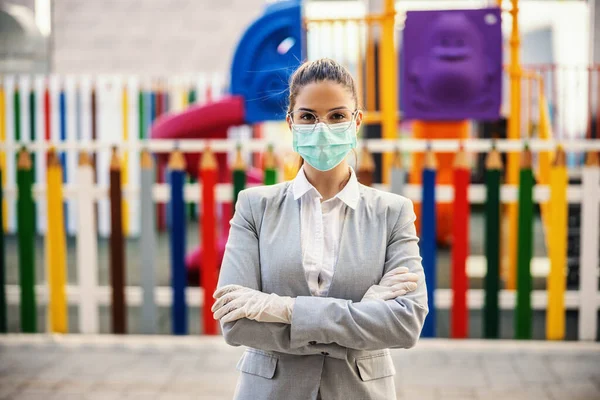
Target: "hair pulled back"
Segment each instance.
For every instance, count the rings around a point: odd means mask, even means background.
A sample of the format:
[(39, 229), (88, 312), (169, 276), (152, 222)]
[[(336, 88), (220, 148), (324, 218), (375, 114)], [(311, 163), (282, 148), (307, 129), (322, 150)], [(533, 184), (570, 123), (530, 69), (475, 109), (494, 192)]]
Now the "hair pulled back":
[(330, 81), (340, 84), (350, 92), (355, 102), (355, 108), (358, 108), (358, 99), (355, 81), (350, 73), (344, 66), (333, 60), (328, 58), (322, 58), (314, 61), (308, 61), (301, 65), (292, 75), (290, 79), (289, 90), (289, 98), (288, 113), (293, 111), (297, 95), (302, 88), (310, 84), (325, 81)]

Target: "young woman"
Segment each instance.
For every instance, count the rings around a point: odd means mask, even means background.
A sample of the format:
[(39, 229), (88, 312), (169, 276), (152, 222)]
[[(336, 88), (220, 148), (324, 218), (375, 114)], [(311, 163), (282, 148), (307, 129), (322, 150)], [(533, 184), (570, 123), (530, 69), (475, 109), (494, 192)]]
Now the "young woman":
[(390, 348), (410, 348), (417, 342), (428, 310), (425, 281), (417, 244), (413, 206), (407, 198), (361, 185), (345, 158), (356, 146), (356, 135), (362, 119), (353, 78), (345, 68), (328, 58), (303, 64), (292, 76), (287, 121), (293, 133), (294, 150), (303, 158), (303, 164), (294, 180), (276, 185), (245, 189), (239, 196), (222, 265), (213, 309), (215, 320), (219, 318), (226, 343), (235, 346), (248, 346), (237, 366), (241, 373), (234, 399), (250, 400), (265, 399), (396, 399)]

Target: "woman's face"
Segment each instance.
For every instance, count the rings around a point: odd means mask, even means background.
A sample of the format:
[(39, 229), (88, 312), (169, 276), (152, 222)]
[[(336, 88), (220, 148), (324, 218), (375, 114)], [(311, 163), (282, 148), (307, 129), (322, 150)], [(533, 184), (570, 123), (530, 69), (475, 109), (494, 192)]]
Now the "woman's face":
[[(351, 113), (355, 111), (356, 107), (356, 102), (351, 93), (342, 85), (338, 83), (330, 81), (322, 81), (309, 84), (301, 88), (296, 96), (294, 108), (292, 111), (294, 120), (289, 115), (286, 120), (291, 130), (292, 123), (314, 123), (312, 115), (317, 116), (320, 122), (333, 123), (342, 122), (343, 114)], [(355, 117), (356, 128), (357, 133), (362, 120), (362, 112), (358, 111)]]

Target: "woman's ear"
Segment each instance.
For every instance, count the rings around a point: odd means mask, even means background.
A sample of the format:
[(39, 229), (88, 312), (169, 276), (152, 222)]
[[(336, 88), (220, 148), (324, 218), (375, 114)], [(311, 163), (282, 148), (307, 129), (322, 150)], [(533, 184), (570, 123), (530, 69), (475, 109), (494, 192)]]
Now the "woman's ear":
[(356, 122), (356, 131), (359, 132), (361, 124), (362, 124), (363, 116), (363, 112), (360, 110), (357, 111)]
[(288, 113), (286, 116), (286, 121), (290, 130), (292, 130), (292, 122), (291, 117)]

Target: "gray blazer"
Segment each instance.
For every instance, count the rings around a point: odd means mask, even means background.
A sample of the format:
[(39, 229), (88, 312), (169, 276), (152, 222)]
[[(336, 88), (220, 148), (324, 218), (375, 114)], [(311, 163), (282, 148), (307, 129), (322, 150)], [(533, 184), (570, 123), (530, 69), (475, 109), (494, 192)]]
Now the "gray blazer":
[[(428, 309), (426, 287), (414, 222), (415, 218), (412, 202), (404, 197), (360, 185), (360, 197), (356, 210), (346, 207), (338, 259), (327, 298), (311, 296), (302, 265), (300, 234), (300, 200), (294, 200), (290, 182), (251, 188), (241, 191), (237, 202), (217, 286), (236, 284), (266, 292), (296, 298), (291, 324), (257, 322), (246, 318), (221, 325), (225, 341), (231, 345), (248, 347), (236, 366), (242, 372), (235, 391), (235, 399), (245, 400), (282, 399), (297, 400), (316, 399), (319, 391), (322, 399), (395, 399), (396, 395), (393, 376), (395, 372), (389, 348), (412, 348), (418, 340)], [(359, 302), (369, 287), (378, 283), (384, 274), (401, 265), (420, 275), (417, 290), (394, 300)]]

